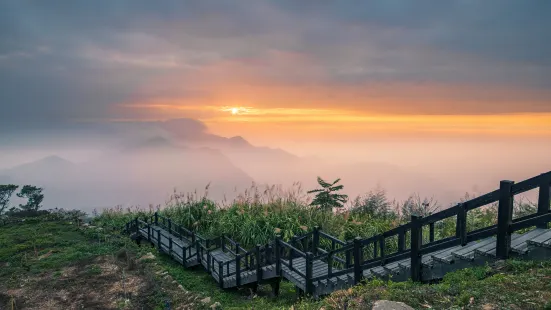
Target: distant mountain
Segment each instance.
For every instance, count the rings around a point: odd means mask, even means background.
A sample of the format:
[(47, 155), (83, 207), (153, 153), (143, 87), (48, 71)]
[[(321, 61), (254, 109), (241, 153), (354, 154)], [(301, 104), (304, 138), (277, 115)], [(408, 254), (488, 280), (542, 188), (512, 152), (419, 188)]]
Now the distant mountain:
[(94, 207), (111, 207), (119, 204), (132, 205), (163, 204), (175, 188), (182, 192), (202, 192), (209, 183), (209, 197), (221, 200), (226, 193), (230, 199), (236, 188), (241, 191), (252, 184), (253, 179), (235, 165), (218, 150), (202, 148), (196, 149), (174, 146), (161, 139), (153, 139), (124, 148), (117, 152), (112, 152), (88, 162), (75, 164), (56, 156), (52, 156), (0, 172), (8, 180), (16, 184), (33, 184), (44, 188), (45, 198), (44, 203), (45, 207), (81, 208), (89, 211)]
[(182, 144), (197, 147), (207, 147), (220, 150), (234, 162), (240, 166), (244, 164), (251, 165), (265, 164), (274, 161), (297, 161), (298, 157), (290, 153), (280, 149), (265, 147), (254, 146), (241, 136), (225, 137), (209, 133), (206, 126), (202, 122), (191, 119), (175, 119), (159, 123), (158, 126), (173, 137), (173, 143)]
[(58, 156), (49, 156), (39, 160), (14, 167), (0, 172), (0, 175), (6, 175), (13, 183), (22, 184), (48, 183), (53, 179), (61, 180), (57, 176), (65, 176), (63, 177), (73, 176), (76, 168), (75, 164), (65, 159)]
[(205, 125), (197, 121), (188, 119), (179, 119), (162, 123), (161, 127), (173, 136), (173, 140), (186, 145), (201, 146), (220, 150), (234, 164), (248, 174), (258, 183), (281, 184), (285, 187), (290, 186), (295, 182), (301, 182), (305, 188), (309, 189), (317, 187), (317, 176), (329, 179), (341, 178), (346, 192), (352, 196), (366, 193), (378, 187), (384, 188), (391, 199), (407, 199), (409, 195), (416, 193), (423, 196), (434, 196), (445, 205), (462, 194), (449, 189), (444, 185), (420, 172), (415, 172), (385, 163), (371, 162), (364, 162), (345, 164), (334, 164), (315, 157), (302, 158), (280, 149), (255, 146), (242, 137), (238, 136), (228, 138), (208, 133)]

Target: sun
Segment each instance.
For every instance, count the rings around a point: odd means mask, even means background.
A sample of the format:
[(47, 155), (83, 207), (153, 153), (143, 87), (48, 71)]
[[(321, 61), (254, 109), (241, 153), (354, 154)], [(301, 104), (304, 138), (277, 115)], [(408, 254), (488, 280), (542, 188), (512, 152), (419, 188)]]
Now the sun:
[(234, 115), (238, 114), (239, 110), (239, 108), (233, 107), (235, 108), (231, 108), (231, 114)]

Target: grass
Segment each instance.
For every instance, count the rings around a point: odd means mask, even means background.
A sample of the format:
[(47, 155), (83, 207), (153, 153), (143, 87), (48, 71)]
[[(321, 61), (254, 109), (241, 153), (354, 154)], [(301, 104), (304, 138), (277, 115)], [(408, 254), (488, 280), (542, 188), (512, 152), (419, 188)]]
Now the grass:
[(184, 305), (193, 295), (184, 296), (183, 292), (173, 283), (164, 281), (154, 274), (152, 267), (139, 263), (136, 259), (141, 253), (139, 248), (127, 238), (114, 232), (100, 229), (83, 229), (62, 221), (52, 221), (46, 222), (36, 219), (19, 224), (12, 224), (0, 227), (0, 310), (15, 305), (15, 309), (36, 308), (50, 309), (73, 308), (113, 308), (115, 304), (122, 309), (136, 309), (137, 305), (144, 309), (164, 309), (164, 301), (168, 299)]
[(384, 299), (403, 302), (417, 309), (521, 309), (551, 309), (551, 261), (529, 261), (509, 260), (501, 264), (469, 268), (448, 273), (439, 284), (421, 284), (410, 282), (403, 282), (397, 283), (389, 281), (373, 280), (350, 289), (335, 292), (320, 302), (304, 302), (296, 306), (295, 309), (318, 309), (322, 307), (326, 309), (370, 309), (376, 300)]
[[(165, 255), (159, 254), (155, 249), (145, 245), (138, 247), (116, 232), (89, 229), (84, 231), (66, 223), (52, 222), (37, 222), (0, 227), (0, 292), (17, 292), (23, 283), (34, 291), (42, 290), (54, 294), (53, 290), (60, 290), (60, 283), (69, 281), (69, 285), (84, 290), (87, 283), (93, 283), (95, 291), (102, 289), (101, 285), (109, 287), (110, 282), (104, 280), (104, 262), (96, 258), (111, 256), (120, 258), (121, 248), (126, 249), (129, 255), (121, 260), (139, 258), (150, 252), (155, 257), (140, 263), (142, 267), (135, 269), (134, 273), (139, 274), (138, 270), (150, 270), (151, 294), (145, 298), (138, 300), (133, 295), (131, 304), (126, 303), (124, 298), (118, 298), (115, 303), (120, 308), (136, 308), (138, 304), (146, 309), (164, 309), (166, 299), (175, 307), (191, 300), (201, 309), (200, 300), (210, 296), (210, 303), (218, 302), (226, 309), (369, 309), (376, 300), (385, 299), (404, 302), (417, 309), (551, 309), (551, 261), (526, 261), (510, 260), (501, 264), (470, 268), (449, 273), (439, 284), (426, 284), (373, 280), (347, 290), (335, 292), (321, 300), (297, 299), (293, 285), (283, 281), (279, 298), (270, 297), (270, 286), (263, 286), (256, 295), (247, 290), (220, 290), (213, 279), (201, 269), (190, 270), (185, 269)], [(67, 270), (71, 267), (81, 267), (80, 275), (84, 280), (68, 277)], [(180, 285), (188, 298), (176, 297), (170, 293), (172, 287)], [(0, 294), (0, 307), (8, 304), (13, 296)], [(16, 303), (25, 304), (24, 300), (15, 298)], [(133, 277), (130, 267), (125, 275)], [(119, 281), (119, 276), (111, 281)], [(61, 290), (68, 289), (62, 285)]]
[[(46, 291), (67, 280), (67, 266), (79, 267), (71, 281), (73, 286), (83, 279), (96, 279), (98, 288), (120, 282), (121, 277), (135, 277), (142, 280), (149, 293), (143, 298), (130, 297), (131, 303), (127, 302), (127, 294), (116, 297), (114, 304), (120, 308), (131, 308), (142, 304), (153, 309), (164, 309), (167, 301), (173, 305), (191, 304), (198, 309), (204, 306), (199, 300), (210, 297), (210, 303), (220, 302), (224, 309), (368, 309), (376, 299), (388, 299), (405, 302), (418, 309), (434, 308), (441, 309), (477, 308), (492, 309), (542, 309), (549, 305), (550, 263), (508, 261), (505, 266), (467, 269), (448, 274), (440, 284), (424, 285), (409, 282), (397, 283), (374, 280), (348, 290), (336, 292), (320, 301), (308, 300), (297, 300), (293, 284), (282, 282), (279, 298), (270, 297), (270, 286), (262, 286), (256, 295), (247, 289), (221, 290), (211, 276), (199, 269), (185, 269), (167, 256), (146, 245), (139, 247), (118, 232), (130, 219), (152, 215), (156, 209), (150, 206), (149, 210), (113, 208), (97, 215), (93, 222), (99, 229), (81, 229), (60, 221), (55, 222), (29, 221), (0, 228), (0, 292), (7, 291), (13, 293), (0, 295), (0, 306), (13, 296), (20, 285), (33, 278), (40, 279), (35, 284), (45, 285)], [(204, 196), (174, 194), (165, 208), (158, 210), (162, 215), (172, 218), (177, 223), (211, 237), (223, 234), (230, 236), (246, 248), (269, 241), (279, 232), (285, 241), (318, 225), (325, 231), (343, 240), (349, 240), (356, 236), (369, 237), (390, 229), (406, 221), (412, 212), (428, 213), (436, 206), (426, 200), (413, 199), (400, 203), (388, 201), (382, 192), (370, 193), (352, 201), (348, 207), (335, 213), (323, 211), (309, 205), (308, 200), (301, 195), (300, 190), (282, 191), (272, 186), (263, 191), (253, 188), (230, 203), (217, 203)], [(483, 209), (471, 210), (468, 215), (468, 230), (494, 225), (497, 216), (495, 205)], [(436, 240), (456, 233), (454, 217), (436, 223)], [(106, 262), (100, 257), (110, 257), (126, 271), (111, 278), (105, 278)], [(532, 212), (534, 207), (520, 204), (516, 211)], [(156, 257), (137, 263), (136, 259), (145, 256), (150, 252)], [(389, 240), (389, 253), (396, 245), (393, 240)], [(137, 273), (135, 263), (140, 266)]]

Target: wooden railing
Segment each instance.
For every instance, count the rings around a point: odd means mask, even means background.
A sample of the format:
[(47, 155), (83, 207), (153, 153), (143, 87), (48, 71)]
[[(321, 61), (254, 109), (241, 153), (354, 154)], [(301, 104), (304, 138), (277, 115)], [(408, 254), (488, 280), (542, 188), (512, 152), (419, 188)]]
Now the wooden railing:
[[(413, 281), (420, 281), (422, 272), (422, 255), (496, 235), (496, 256), (500, 259), (508, 258), (511, 245), (510, 235), (514, 232), (531, 227), (546, 228), (551, 220), (550, 201), (551, 171), (515, 184), (513, 181), (501, 181), (498, 189), (478, 197), (425, 217), (411, 215), (411, 221), (381, 234), (364, 239), (358, 237), (352, 240), (343, 241), (324, 232), (318, 227), (300, 236), (293, 236), (289, 242), (283, 241), (279, 235), (270, 243), (263, 246), (258, 245), (249, 251), (241, 247), (239, 243), (225, 236), (212, 239), (203, 238), (194, 232), (174, 224), (170, 220), (155, 213), (150, 221), (181, 238), (186, 238), (195, 245), (200, 260), (206, 252), (208, 269), (217, 268), (214, 272), (222, 279), (235, 274), (237, 285), (240, 285), (241, 271), (256, 269), (259, 282), (262, 278), (261, 268), (269, 264), (275, 264), (277, 274), (281, 276), (282, 264), (304, 280), (306, 294), (313, 293), (313, 282), (353, 273), (354, 283), (359, 283), (362, 279), (364, 270), (409, 258), (411, 262), (411, 277)], [(498, 206), (497, 224), (469, 231), (467, 225), (467, 215), (469, 211), (497, 202)], [(513, 200), (514, 196), (539, 187), (538, 207), (536, 213), (513, 219)], [(435, 241), (435, 223), (455, 217), (455, 234)], [(230, 261), (218, 261), (208, 253), (218, 247), (236, 257)], [(327, 273), (313, 277), (312, 265), (316, 259), (328, 263)], [(306, 264), (304, 272), (293, 263), (298, 258), (303, 258)], [(393, 237), (397, 239), (393, 247), (386, 246)], [(149, 228), (149, 223), (136, 220), (135, 226), (146, 224)], [(428, 242), (424, 242), (423, 231), (428, 231)], [(229, 266), (235, 262), (235, 271), (229, 273)], [(173, 246), (169, 240), (169, 249)], [(160, 236), (158, 230), (156, 238)]]

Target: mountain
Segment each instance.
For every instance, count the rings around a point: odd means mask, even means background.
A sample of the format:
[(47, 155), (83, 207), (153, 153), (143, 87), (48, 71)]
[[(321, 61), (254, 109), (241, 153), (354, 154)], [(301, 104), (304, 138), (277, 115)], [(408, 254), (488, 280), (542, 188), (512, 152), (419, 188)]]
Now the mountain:
[[(75, 164), (65, 159), (58, 156), (49, 156), (44, 158), (8, 169), (0, 171), (0, 175), (5, 175), (10, 179), (12, 183), (23, 184), (32, 184), (32, 182), (39, 183), (48, 183), (54, 179), (58, 182), (63, 180), (68, 181), (67, 177), (73, 177), (75, 172), (76, 166)], [(58, 176), (64, 176), (60, 180)]]
[(252, 177), (257, 183), (278, 184), (288, 187), (299, 181), (306, 189), (317, 188), (317, 176), (329, 179), (341, 178), (346, 193), (352, 196), (363, 194), (378, 187), (386, 189), (389, 198), (394, 199), (405, 200), (412, 194), (417, 193), (422, 196), (434, 197), (446, 205), (462, 196), (463, 192), (454, 191), (435, 179), (429, 177), (423, 173), (413, 171), (394, 165), (378, 162), (360, 162), (345, 164), (334, 164), (315, 157), (303, 158), (277, 148), (261, 147), (253, 145), (241, 136), (236, 136), (228, 138), (209, 133), (206, 126), (199, 121), (187, 119), (176, 119), (161, 123), (160, 127), (167, 131), (174, 141), (183, 145), (207, 147), (220, 150), (235, 165)]
[(0, 173), (16, 184), (32, 184), (44, 188), (45, 199), (44, 204), (46, 208), (60, 207), (65, 208), (78, 208), (90, 211), (95, 207), (110, 207), (120, 204), (128, 206), (132, 205), (163, 204), (174, 190), (185, 192), (202, 192), (209, 183), (209, 197), (221, 200), (226, 193), (230, 198), (235, 189), (242, 190), (252, 184), (253, 179), (235, 165), (218, 150), (202, 148), (195, 149), (170, 145), (159, 138), (111, 152), (87, 162), (75, 164), (56, 156), (52, 156), (6, 170)]

